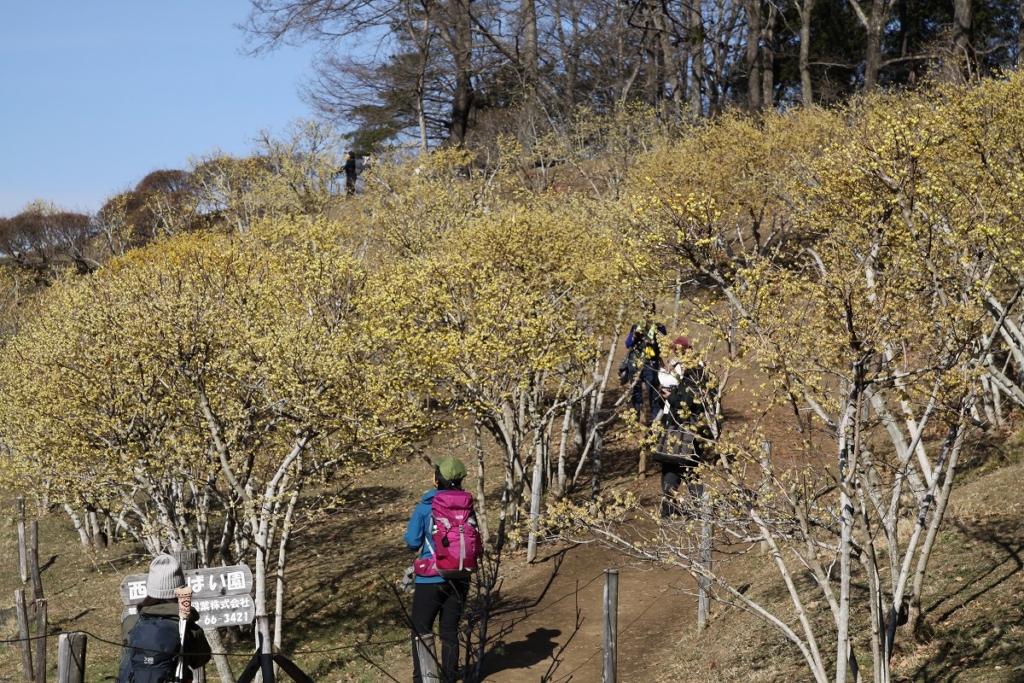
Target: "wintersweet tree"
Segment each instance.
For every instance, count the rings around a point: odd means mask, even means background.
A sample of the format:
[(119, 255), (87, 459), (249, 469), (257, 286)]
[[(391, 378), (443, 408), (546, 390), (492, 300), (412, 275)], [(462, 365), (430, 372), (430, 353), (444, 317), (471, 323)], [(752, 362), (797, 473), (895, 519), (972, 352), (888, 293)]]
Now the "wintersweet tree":
[(237, 157), (215, 151), (192, 160), (189, 181), (200, 201), (203, 212), (215, 222), (220, 221), (239, 233), (247, 233), (256, 221), (299, 216), (324, 216), (336, 198), (335, 177), (341, 169), (344, 141), (332, 127), (321, 122), (299, 119), (290, 123), (279, 138), (265, 131), (260, 134), (249, 156)]
[[(703, 468), (710, 498), (691, 507), (695, 519), (624, 533), (612, 524), (647, 512), (622, 497), (603, 521), (566, 507), (566, 523), (579, 525), (640, 558), (683, 566), (716, 587), (720, 599), (743, 606), (780, 630), (799, 650), (816, 682), (871, 679), (890, 682), (899, 626), (918, 619), (929, 559), (971, 431), (990, 423), (981, 402), (1014, 393), (1013, 383), (992, 373), (1002, 344), (1017, 343), (1013, 323), (1021, 293), (1016, 186), (1002, 171), (985, 172), (987, 149), (1006, 161), (1016, 158), (1015, 123), (994, 113), (1019, 100), (1019, 82), (986, 89), (879, 98), (861, 104), (829, 146), (790, 157), (810, 160), (805, 170), (788, 172), (786, 164), (749, 168), (738, 180), (752, 191), (747, 198), (728, 188), (739, 167), (709, 168), (674, 198), (670, 185), (639, 184), (633, 238), (638, 244), (669, 249), (680, 257), (680, 266), (716, 285), (724, 295), (722, 306), (703, 309), (711, 314), (732, 309), (737, 320), (733, 334), (742, 362), (764, 375), (765, 383), (753, 392), (761, 418), (745, 426), (727, 424), (716, 449), (728, 466)], [(788, 610), (756, 600), (703, 560), (699, 536), (709, 523), (719, 544), (737, 552), (766, 543), (792, 605)], [(754, 237), (757, 214), (737, 210), (761, 205), (772, 209), (773, 221), (788, 222), (788, 238), (768, 241)], [(770, 443), (783, 428), (801, 445), (782, 453)], [(703, 158), (726, 154), (726, 145), (702, 151)], [(703, 162), (685, 158), (675, 162), (682, 167)]]
[[(422, 246), (381, 273), (378, 292), (381, 304), (412, 324), (409, 342), (401, 347), (417, 350), (410, 363), (433, 372), (424, 382), (437, 388), (440, 397), (452, 400), (454, 411), (467, 413), (497, 440), (505, 454), (505, 479), (494, 546), (500, 550), (508, 535), (508, 522), (515, 518), (523, 491), (528, 485), (536, 500), (534, 514), (538, 515), (544, 468), (551, 455), (551, 430), (556, 419), (562, 419), (562, 434), (567, 433), (571, 413), (588, 414), (580, 405), (605, 390), (608, 368), (607, 340), (614, 335), (614, 320), (623, 295), (616, 272), (616, 250), (606, 218), (595, 204), (577, 199), (562, 201), (527, 200), (519, 207), (500, 207), (484, 215), (465, 219), (444, 229), (432, 244)], [(563, 486), (566, 454), (564, 442), (556, 448)], [(533, 482), (528, 484), (530, 463), (534, 464)]]
[(13, 341), (1, 372), (10, 471), (30, 475), (34, 488), (71, 507), (88, 504), (100, 507), (153, 552), (194, 542), (207, 563), (218, 550), (224, 560), (242, 561), (250, 548), (254, 555), (257, 611), (266, 647), (271, 647), (267, 616), (268, 572), (274, 565), (271, 550), (277, 544), (278, 608), (280, 612), (286, 546), (298, 495), (318, 474), (335, 473), (362, 458), (390, 451), (411, 436), (420, 423), (416, 405), (392, 405), (384, 388), (392, 383), (387, 341), (380, 340), (376, 322), (358, 317), (358, 301), (366, 280), (357, 259), (342, 248), (337, 230), (323, 223), (276, 222), (254, 229), (248, 238), (231, 241), (212, 235), (184, 236), (118, 260), (92, 278), (55, 290), (43, 315)]
[(382, 158), (366, 187), (367, 241), (384, 261), (415, 259), (424, 256), (450, 232), (462, 228), (475, 217), (503, 206), (508, 184), (500, 166), (485, 174), (471, 174), (472, 157), (465, 149), (439, 149), (412, 160)]

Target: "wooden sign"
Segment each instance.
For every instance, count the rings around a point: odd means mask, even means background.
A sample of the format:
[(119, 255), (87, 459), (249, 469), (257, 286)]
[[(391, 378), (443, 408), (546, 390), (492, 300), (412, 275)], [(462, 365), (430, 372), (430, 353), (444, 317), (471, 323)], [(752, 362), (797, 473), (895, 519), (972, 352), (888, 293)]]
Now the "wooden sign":
[[(253, 581), (251, 570), (245, 564), (236, 566), (185, 570), (184, 575), (187, 582), (193, 590), (193, 605), (204, 599), (221, 598), (227, 596), (247, 595), (252, 591)], [(123, 605), (134, 605), (145, 599), (147, 574), (128, 575), (121, 581), (120, 592)]]
[[(218, 598), (193, 598), (192, 606), (200, 615), (197, 623), (203, 628), (208, 630), (251, 623), (255, 617), (255, 605), (251, 595), (237, 595)], [(125, 607), (122, 613), (122, 620), (128, 616), (137, 613), (138, 608), (135, 604)]]

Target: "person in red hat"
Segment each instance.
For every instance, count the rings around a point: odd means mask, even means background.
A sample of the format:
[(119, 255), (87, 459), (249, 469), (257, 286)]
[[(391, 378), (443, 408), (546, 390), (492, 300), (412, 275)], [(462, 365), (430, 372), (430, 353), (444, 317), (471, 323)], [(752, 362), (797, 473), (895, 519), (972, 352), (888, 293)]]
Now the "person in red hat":
[(712, 437), (708, 422), (713, 394), (707, 385), (707, 374), (702, 362), (686, 362), (691, 343), (686, 336), (678, 336), (669, 346), (671, 353), (666, 373), (666, 381), (662, 383), (662, 394), (666, 408), (664, 412), (664, 432), (652, 459), (662, 465), (662, 495), (661, 516), (667, 518), (685, 512), (679, 504), (679, 488), (685, 481), (690, 497), (699, 498), (704, 492), (695, 470), (703, 460), (707, 444)]
[(670, 351), (680, 354), (685, 353), (690, 347), (690, 342), (688, 338), (684, 336), (678, 336), (673, 340), (669, 346)]

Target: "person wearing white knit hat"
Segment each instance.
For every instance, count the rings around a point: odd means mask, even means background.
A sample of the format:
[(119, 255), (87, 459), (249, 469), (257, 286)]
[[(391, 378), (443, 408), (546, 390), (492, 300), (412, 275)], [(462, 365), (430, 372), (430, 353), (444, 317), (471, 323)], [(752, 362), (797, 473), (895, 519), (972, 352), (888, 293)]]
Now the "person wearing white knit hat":
[(172, 599), (176, 598), (174, 589), (184, 587), (186, 583), (183, 572), (178, 561), (171, 555), (164, 554), (157, 557), (151, 562), (147, 578), (147, 596), (156, 599)]
[(122, 622), (122, 650), (117, 682), (121, 683), (165, 680), (172, 679), (180, 657), (184, 660), (185, 668), (183, 683), (192, 681), (191, 669), (204, 666), (211, 658), (211, 648), (198, 622), (199, 613), (192, 607), (187, 620), (183, 647), (179, 637), (179, 610), (175, 589), (185, 587), (186, 581), (179, 562), (171, 555), (161, 554), (151, 562), (147, 576), (147, 597), (137, 606), (138, 614), (129, 614)]

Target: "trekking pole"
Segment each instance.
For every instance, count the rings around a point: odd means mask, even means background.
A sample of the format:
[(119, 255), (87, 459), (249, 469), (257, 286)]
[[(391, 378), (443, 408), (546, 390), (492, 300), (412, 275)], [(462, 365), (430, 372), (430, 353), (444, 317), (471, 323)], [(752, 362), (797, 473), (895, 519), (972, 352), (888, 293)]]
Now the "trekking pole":
[(185, 664), (184, 660), (185, 648), (185, 638), (187, 626), (187, 621), (191, 611), (191, 605), (193, 589), (187, 585), (184, 587), (175, 589), (174, 592), (178, 602), (179, 614), (179, 640), (181, 653), (178, 660), (174, 681), (179, 682), (184, 680), (184, 674)]

